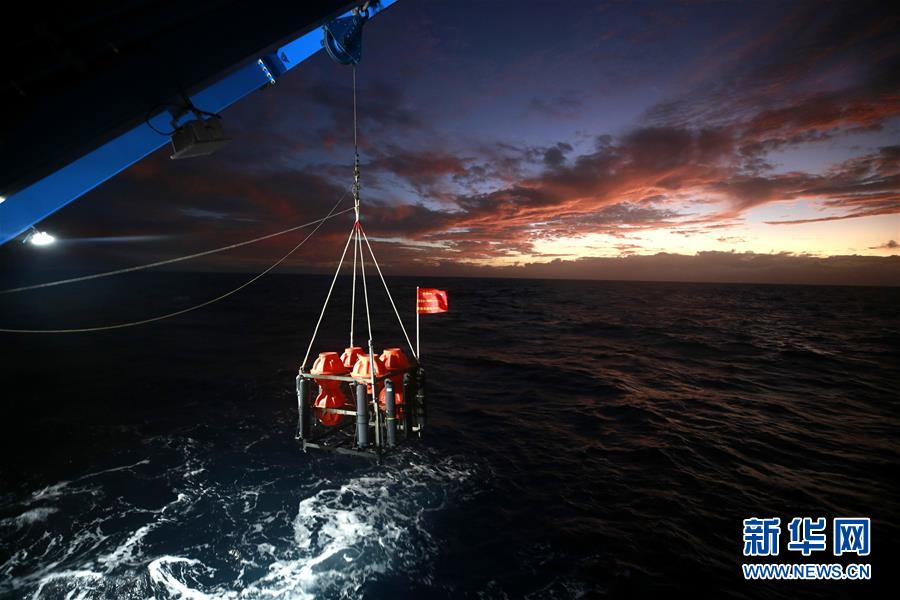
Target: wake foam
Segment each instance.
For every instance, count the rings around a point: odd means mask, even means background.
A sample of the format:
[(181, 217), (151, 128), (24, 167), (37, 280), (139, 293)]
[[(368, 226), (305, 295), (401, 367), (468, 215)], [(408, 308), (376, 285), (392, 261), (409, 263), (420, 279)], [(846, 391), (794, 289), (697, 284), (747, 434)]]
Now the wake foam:
[[(240, 597), (284, 599), (291, 598), (358, 598), (361, 587), (375, 577), (393, 572), (420, 573), (419, 580), (428, 580), (429, 563), (437, 550), (437, 544), (428, 532), (426, 520), (428, 513), (442, 508), (457, 489), (457, 485), (469, 479), (472, 470), (447, 459), (432, 465), (415, 463), (385, 468), (369, 475), (351, 479), (335, 487), (327, 487), (300, 501), (293, 523), (295, 545), (268, 565), (268, 573), (242, 588)], [(403, 461), (415, 461), (424, 457), (412, 456)]]
[[(429, 515), (465, 495), (464, 484), (472, 479), (473, 465), (449, 457), (432, 458), (409, 448), (382, 467), (372, 467), (362, 475), (328, 473), (334, 480), (317, 479), (303, 486), (291, 472), (281, 472), (276, 491), (270, 483), (243, 485), (206, 478), (198, 482), (196, 454), (188, 458), (171, 473), (176, 498), (156, 509), (129, 507), (127, 513), (147, 520), (131, 531), (108, 531), (117, 523), (114, 508), (108, 505), (103, 514), (74, 526), (70, 536), (58, 536), (44, 547), (38, 569), (20, 570), (33, 560), (23, 552), (7, 565), (6, 574), (19, 573), (3, 588), (34, 600), (59, 599), (141, 598), (201, 600), (359, 598), (365, 585), (381, 577), (397, 576), (427, 583), (439, 545), (429, 532)], [(39, 522), (57, 510), (36, 507), (12, 519), (16, 522)], [(73, 489), (64, 482), (35, 494), (43, 501)], [(204, 523), (199, 543), (178, 543), (180, 532), (194, 530)], [(285, 487), (299, 495), (293, 505), (284, 503)], [(239, 519), (215, 520), (223, 515), (244, 515)], [(310, 455), (311, 462), (323, 457)]]

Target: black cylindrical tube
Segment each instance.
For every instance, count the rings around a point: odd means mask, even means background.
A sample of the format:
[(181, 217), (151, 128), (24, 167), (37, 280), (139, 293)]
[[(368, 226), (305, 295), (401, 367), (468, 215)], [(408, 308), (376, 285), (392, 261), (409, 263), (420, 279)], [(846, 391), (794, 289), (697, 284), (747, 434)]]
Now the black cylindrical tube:
[(420, 437), (425, 426), (426, 420), (425, 376), (424, 369), (419, 368), (417, 373), (416, 392), (416, 400), (415, 404), (416, 408), (416, 423), (418, 427)]
[(310, 399), (310, 381), (299, 374), (296, 379), (296, 386), (298, 402), (298, 421), (296, 439), (308, 440), (310, 436), (312, 409)]
[(386, 440), (388, 448), (396, 446), (396, 398), (392, 380), (388, 378), (384, 380), (385, 397), (386, 429)]
[(409, 371), (403, 375), (403, 386), (402, 390), (403, 406), (403, 419), (404, 439), (408, 439), (411, 435), (413, 423), (415, 402), (414, 393), (413, 377)]
[(368, 446), (368, 432), (367, 397), (367, 390), (365, 384), (359, 383), (356, 386), (356, 416), (357, 438), (357, 444), (359, 448), (364, 448)]

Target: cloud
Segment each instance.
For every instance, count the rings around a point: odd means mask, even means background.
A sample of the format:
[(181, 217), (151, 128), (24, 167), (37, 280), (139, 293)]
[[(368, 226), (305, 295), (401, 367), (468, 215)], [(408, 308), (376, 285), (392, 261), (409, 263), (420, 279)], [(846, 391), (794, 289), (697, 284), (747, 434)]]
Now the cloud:
[(418, 152), (389, 143), (384, 149), (378, 148), (373, 151), (374, 156), (364, 167), (366, 173), (383, 172), (392, 174), (407, 182), (420, 193), (426, 195), (440, 195), (439, 185), (448, 183), (447, 178), (463, 182), (469, 178), (471, 159), (463, 158), (450, 153), (432, 152)]
[(546, 148), (543, 154), (543, 164), (550, 168), (563, 166), (566, 159), (565, 155), (573, 150), (573, 148), (570, 144), (563, 142), (558, 142), (556, 145)]
[(839, 220), (869, 216), (900, 213), (900, 146), (882, 147), (875, 153), (850, 159), (833, 167), (822, 175), (792, 174), (771, 177), (766, 183), (769, 195), (768, 200), (805, 198), (819, 201), (822, 209), (837, 211), (818, 218), (774, 220), (766, 223), (777, 225)]
[(756, 133), (769, 140), (787, 140), (799, 134), (814, 132), (825, 133), (841, 127), (860, 128), (877, 127), (887, 115), (897, 113), (897, 87), (900, 62), (900, 41), (895, 34), (898, 18), (885, 3), (860, 1), (852, 3), (796, 3), (791, 10), (782, 12), (779, 20), (747, 37), (742, 46), (714, 69), (696, 78), (694, 87), (682, 96), (659, 103), (648, 111), (648, 118), (670, 124), (744, 124), (750, 134)]
[(582, 94), (573, 91), (568, 93), (559, 95), (551, 99), (533, 98), (528, 102), (527, 109), (543, 117), (555, 119), (574, 119), (582, 115), (584, 110), (584, 104), (581, 98)]
[(885, 243), (877, 246), (868, 247), (871, 249), (888, 249), (892, 250), (900, 248), (900, 244), (894, 240), (890, 240)]
[[(446, 208), (436, 209), (381, 200), (371, 205), (371, 228), (379, 235), (428, 242), (439, 241), (461, 261), (532, 253), (536, 241), (601, 233), (617, 236), (626, 231), (667, 229), (689, 235), (733, 226), (744, 211), (772, 202), (804, 199), (820, 203), (824, 216), (792, 221), (832, 220), (900, 212), (900, 182), (895, 147), (885, 147), (872, 154), (850, 159), (819, 175), (799, 172), (759, 175), (744, 175), (733, 137), (727, 130), (700, 130), (655, 127), (634, 129), (620, 138), (604, 138), (595, 151), (575, 156), (562, 164), (554, 159), (538, 173), (482, 193), (454, 195)], [(433, 183), (437, 177), (464, 179), (478, 161), (441, 155), (409, 154), (384, 158), (381, 166), (419, 186)], [(691, 209), (693, 201), (723, 204), (719, 212), (702, 214)], [(566, 147), (550, 146), (540, 154), (529, 148), (517, 150), (520, 157), (535, 156)]]
[[(851, 159), (820, 175), (799, 172), (746, 176), (741, 170), (732, 137), (726, 131), (665, 128), (634, 129), (619, 140), (609, 141), (595, 152), (580, 155), (565, 163), (555, 162), (543, 172), (485, 193), (456, 196), (456, 211), (442, 219), (425, 219), (419, 233), (429, 233), (438, 220), (444, 227), (465, 228), (494, 226), (497, 231), (515, 227), (526, 234), (526, 227), (537, 221), (547, 224), (542, 231), (561, 236), (607, 232), (622, 225), (668, 227), (684, 222), (728, 223), (748, 209), (772, 202), (805, 199), (819, 202), (831, 213), (812, 220), (841, 219), (900, 212), (900, 181), (895, 147), (886, 147), (873, 154)], [(441, 175), (463, 176), (468, 166), (461, 161), (438, 155), (432, 157), (417, 155), (414, 160), (396, 159), (392, 172), (406, 176), (417, 186)], [(691, 221), (685, 199), (724, 201), (726, 207), (715, 215)]]

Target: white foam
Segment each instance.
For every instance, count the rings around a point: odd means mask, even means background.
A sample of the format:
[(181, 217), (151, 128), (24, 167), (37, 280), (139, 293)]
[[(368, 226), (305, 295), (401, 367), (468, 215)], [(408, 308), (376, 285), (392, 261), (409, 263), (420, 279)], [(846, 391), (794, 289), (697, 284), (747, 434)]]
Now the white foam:
[(103, 474), (125, 470), (129, 470), (137, 466), (141, 465), (150, 464), (150, 459), (144, 459), (129, 465), (124, 465), (86, 474), (78, 478), (78, 480), (81, 480), (97, 476)]
[(135, 562), (141, 555), (140, 547), (145, 536), (167, 519), (163, 515), (175, 505), (188, 502), (190, 497), (183, 493), (178, 493), (176, 499), (168, 503), (159, 509), (149, 512), (157, 514), (156, 519), (140, 527), (129, 535), (126, 540), (111, 552), (98, 558), (97, 562), (106, 566), (107, 573), (112, 571), (115, 567), (124, 562)]
[(242, 597), (281, 598), (312, 598), (323, 596), (356, 597), (361, 587), (375, 575), (384, 574), (401, 567), (406, 571), (422, 567), (437, 550), (435, 542), (422, 525), (423, 512), (443, 507), (449, 482), (465, 480), (472, 472), (458, 467), (448, 460), (436, 466), (409, 464), (399, 470), (380, 470), (374, 474), (353, 479), (336, 488), (326, 488), (301, 501), (294, 522), (295, 547), (282, 558), (271, 563), (265, 576), (247, 586), (242, 592)]
[[(410, 453), (402, 463), (373, 469), (365, 476), (316, 481), (313, 492), (299, 487), (296, 512), (284, 507), (264, 512), (257, 507), (270, 504), (267, 489), (273, 482), (241, 489), (209, 478), (202, 484), (191, 480), (202, 472), (202, 462), (189, 458), (173, 472), (176, 498), (156, 510), (123, 505), (131, 524), (135, 516), (143, 516), (130, 530), (110, 531), (103, 523), (122, 514), (114, 506), (105, 507), (92, 522), (77, 526), (72, 533), (31, 545), (31, 554), (18, 554), (0, 568), (4, 578), (23, 568), (25, 560), (40, 567), (27, 575), (11, 578), (0, 589), (34, 592), (34, 598), (103, 598), (123, 594), (140, 598), (204, 600), (233, 600), (238, 598), (297, 599), (328, 597), (356, 598), (362, 586), (378, 575), (399, 572), (428, 581), (429, 563), (437, 551), (437, 544), (427, 530), (424, 514), (442, 508), (472, 471), (447, 457), (436, 461)], [(194, 518), (206, 519), (210, 499), (239, 528), (234, 552), (206, 560), (216, 541), (183, 548), (156, 549), (154, 540), (173, 527), (189, 526)], [(65, 480), (34, 493), (31, 498), (42, 500), (83, 491)], [(27, 523), (41, 521), (57, 510), (52, 507), (36, 507), (12, 519)], [(127, 470), (149, 461), (140, 462), (111, 470)], [(282, 533), (286, 522), (293, 526), (289, 537)], [(108, 537), (119, 544), (112, 549)], [(245, 517), (256, 514), (256, 522)]]
[(155, 524), (147, 524), (134, 531), (125, 541), (111, 552), (98, 558), (97, 562), (107, 566), (107, 573), (123, 561), (132, 561), (136, 558), (135, 551), (144, 538), (152, 529)]
[[(236, 598), (237, 592), (220, 592), (212, 595), (188, 586), (182, 579), (187, 579), (183, 571), (202, 570), (207, 569), (200, 560), (175, 556), (163, 556), (151, 561), (147, 568), (151, 584), (157, 587), (161, 587), (164, 592), (171, 593), (175, 597), (190, 600), (206, 600)], [(172, 569), (177, 566), (181, 567), (182, 574), (180, 580)]]
[(65, 596), (66, 600), (86, 600), (96, 597), (95, 593), (99, 591), (97, 586), (102, 583), (103, 578), (102, 574), (87, 570), (72, 570), (53, 573), (43, 576), (39, 581), (31, 600), (40, 600), (45, 590), (49, 585), (57, 594), (63, 591), (67, 592)]
[(58, 497), (62, 495), (64, 489), (71, 483), (68, 481), (62, 481), (37, 491), (32, 494), (32, 500), (44, 500)]
[(0, 525), (10, 527), (20, 528), (44, 520), (50, 515), (58, 512), (59, 509), (52, 507), (38, 507), (27, 511), (15, 517), (11, 517), (0, 521)]

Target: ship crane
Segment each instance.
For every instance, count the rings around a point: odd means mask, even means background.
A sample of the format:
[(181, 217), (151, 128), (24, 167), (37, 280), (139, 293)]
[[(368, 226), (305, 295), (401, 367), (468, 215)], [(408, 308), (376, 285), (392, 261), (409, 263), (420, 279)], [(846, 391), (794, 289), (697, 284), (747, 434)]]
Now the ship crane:
[(49, 10), (39, 3), (17, 9), (15, 26), (3, 32), (0, 87), (0, 244), (30, 234), (41, 221), (165, 145), (171, 145), (173, 159), (206, 155), (228, 142), (227, 125), (219, 116), (223, 110), (250, 94), (276, 85), (281, 77), (324, 48), (334, 58), (359, 62), (361, 25), (394, 4), (395, 0), (359, 4), (338, 0), (315, 0), (262, 6), (242, 0), (149, 1), (123, 2), (104, 0), (85, 6), (79, 2)]

